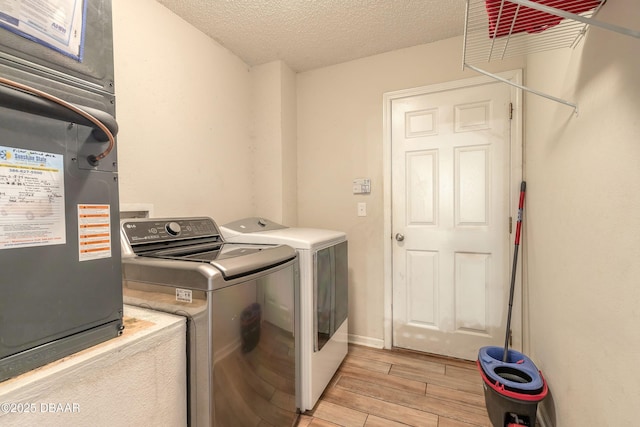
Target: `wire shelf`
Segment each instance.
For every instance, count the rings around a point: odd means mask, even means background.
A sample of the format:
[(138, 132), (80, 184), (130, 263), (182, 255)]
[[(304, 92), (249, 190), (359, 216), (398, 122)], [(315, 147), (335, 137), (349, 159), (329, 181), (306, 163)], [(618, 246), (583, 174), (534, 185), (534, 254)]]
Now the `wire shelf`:
[(478, 64), (502, 60), (507, 58), (562, 48), (573, 48), (579, 43), (590, 25), (596, 26), (617, 32), (624, 35), (640, 38), (640, 32), (593, 19), (607, 0), (467, 0), (463, 47), (463, 66), (522, 89), (570, 106), (577, 112), (577, 105), (559, 98), (507, 81), (478, 67)]
[[(573, 47), (580, 41), (588, 26), (587, 24), (576, 20), (567, 19), (506, 0), (469, 0), (466, 21), (464, 63), (475, 64), (494, 61), (553, 49)], [(541, 4), (570, 11), (578, 11), (589, 7), (589, 9), (578, 14), (585, 18), (592, 18), (606, 0), (537, 0)]]

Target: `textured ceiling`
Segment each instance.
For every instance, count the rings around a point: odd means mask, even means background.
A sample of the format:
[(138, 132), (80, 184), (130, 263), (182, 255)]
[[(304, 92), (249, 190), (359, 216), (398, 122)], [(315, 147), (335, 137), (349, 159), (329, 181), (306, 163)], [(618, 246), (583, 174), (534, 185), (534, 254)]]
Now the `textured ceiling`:
[(462, 35), (464, 23), (464, 0), (156, 0), (244, 60), (250, 67), (281, 59), (296, 72), (300, 72), (376, 54)]

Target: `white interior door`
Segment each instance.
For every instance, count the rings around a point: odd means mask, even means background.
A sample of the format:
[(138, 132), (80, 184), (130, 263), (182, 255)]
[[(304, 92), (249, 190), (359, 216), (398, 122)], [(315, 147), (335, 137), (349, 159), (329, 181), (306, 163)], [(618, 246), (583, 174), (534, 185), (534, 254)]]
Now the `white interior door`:
[(481, 345), (503, 345), (504, 341), (510, 279), (509, 246), (511, 146), (510, 104), (513, 89), (503, 83), (487, 82), (466, 87), (428, 92), (391, 100), (392, 257), (392, 333), (394, 346), (474, 360)]

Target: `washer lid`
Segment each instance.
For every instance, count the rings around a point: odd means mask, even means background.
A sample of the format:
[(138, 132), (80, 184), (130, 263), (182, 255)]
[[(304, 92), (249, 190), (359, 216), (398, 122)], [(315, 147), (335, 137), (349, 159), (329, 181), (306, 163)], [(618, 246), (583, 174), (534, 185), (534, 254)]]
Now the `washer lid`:
[(210, 264), (218, 269), (226, 280), (231, 279), (261, 271), (287, 262), (297, 256), (293, 248), (283, 245), (269, 245), (234, 243), (225, 243), (214, 245), (194, 245), (146, 252), (139, 256), (169, 260), (197, 262)]
[(225, 243), (219, 257), (210, 263), (220, 271), (227, 281), (238, 277), (251, 274), (268, 269), (287, 262), (296, 257), (296, 252), (290, 247), (282, 245), (273, 246), (271, 245), (248, 245)]

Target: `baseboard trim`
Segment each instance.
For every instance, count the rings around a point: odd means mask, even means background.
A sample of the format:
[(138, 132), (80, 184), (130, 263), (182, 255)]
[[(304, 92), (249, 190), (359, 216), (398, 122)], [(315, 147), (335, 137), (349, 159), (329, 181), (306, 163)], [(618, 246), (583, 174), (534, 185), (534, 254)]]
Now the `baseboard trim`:
[(384, 348), (384, 340), (350, 334), (349, 333), (348, 339), (349, 343), (361, 345), (374, 348), (380, 349)]

